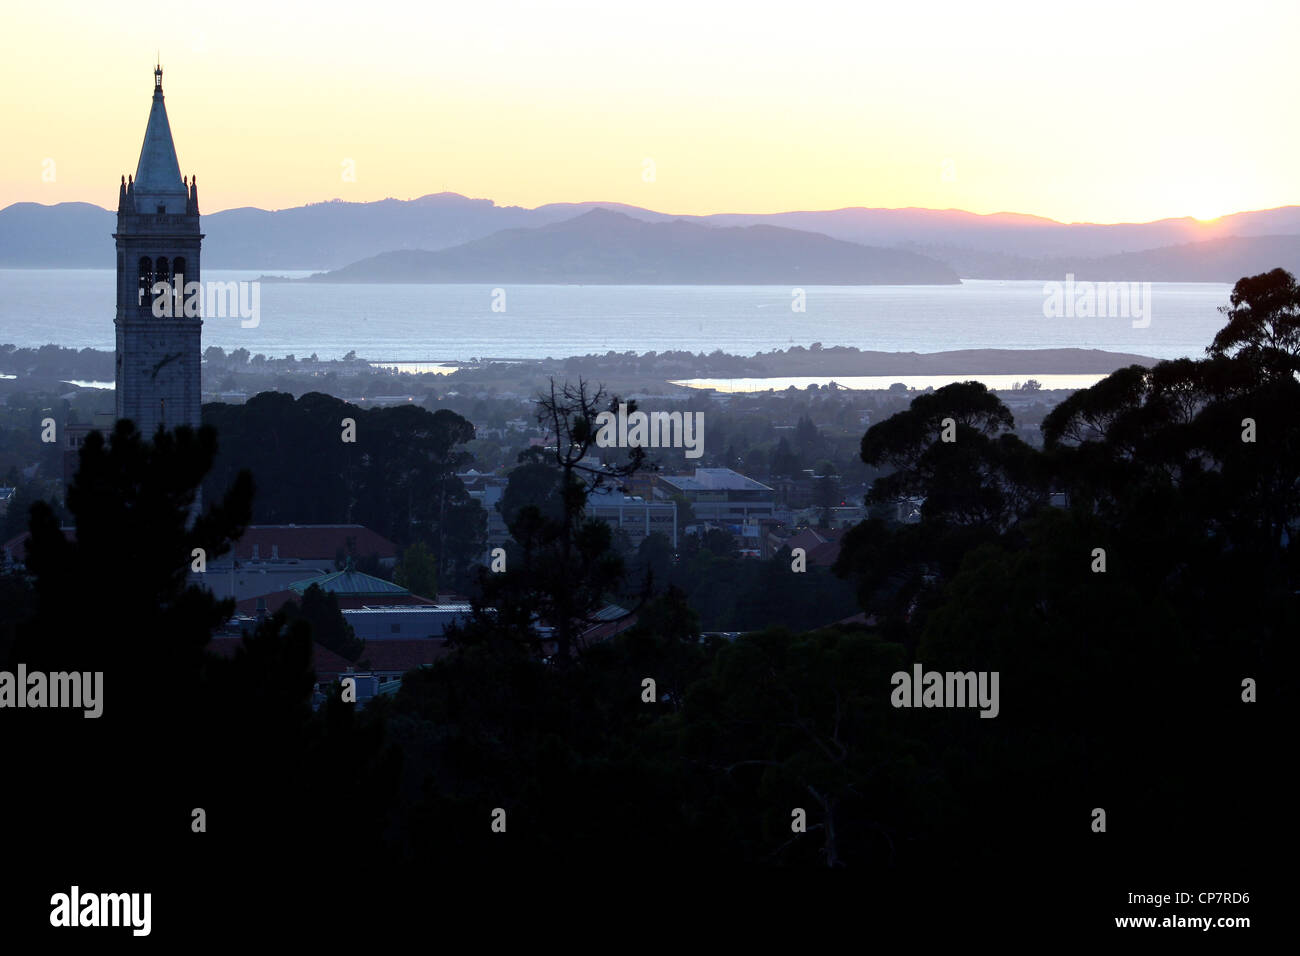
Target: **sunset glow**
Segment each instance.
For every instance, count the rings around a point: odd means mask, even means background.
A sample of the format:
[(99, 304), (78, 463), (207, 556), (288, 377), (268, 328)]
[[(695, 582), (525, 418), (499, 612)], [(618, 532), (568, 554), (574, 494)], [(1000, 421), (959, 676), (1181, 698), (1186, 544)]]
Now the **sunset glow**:
[[(0, 59), (0, 111), (7, 148), (0, 153), (0, 207), (15, 201), (115, 203), (118, 176), (134, 168), (149, 102), (155, 53), (159, 50), (182, 169), (200, 176), (204, 212), (245, 205), (277, 208), (327, 200), (409, 199), (446, 189), (511, 205), (604, 199), (689, 214), (855, 206), (957, 208), (983, 213), (1014, 211), (1069, 221), (1138, 221), (1181, 216), (1209, 217), (1300, 202), (1300, 129), (1273, 106), (1300, 92), (1289, 44), (1300, 31), (1300, 6), (1290, 3), (1239, 2), (1228, 19), (1210, 5), (1102, 3), (1082, 11), (1032, 3), (930, 4), (907, 9), (813, 1), (797, 11), (778, 3), (533, 4), (494, 2), (439, 7), (390, 3), (229, 3), (145, 2), (125, 14), (112, 4), (82, 10), (56, 0), (8, 10)], [(57, 62), (36, 38), (60, 34)]]

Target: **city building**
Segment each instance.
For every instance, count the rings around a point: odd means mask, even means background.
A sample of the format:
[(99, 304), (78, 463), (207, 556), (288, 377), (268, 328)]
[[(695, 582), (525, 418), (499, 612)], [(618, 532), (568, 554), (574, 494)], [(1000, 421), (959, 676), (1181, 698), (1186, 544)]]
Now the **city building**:
[(342, 610), (343, 616), (357, 637), (368, 642), (401, 639), (441, 640), (448, 626), (466, 620), (471, 609), (469, 604), (435, 604), (431, 605), (370, 605)]
[(697, 468), (693, 475), (658, 475), (654, 491), (657, 500), (670, 501), (679, 496), (689, 502), (697, 522), (724, 528), (734, 526), (738, 529), (749, 519), (760, 520), (774, 518), (775, 494), (772, 488), (728, 468)]
[(633, 547), (639, 546), (641, 542), (652, 533), (658, 532), (666, 537), (675, 549), (678, 545), (677, 524), (677, 506), (675, 501), (648, 501), (642, 497), (625, 494), (616, 488), (600, 488), (589, 495), (586, 506), (586, 516), (605, 522), (616, 530), (622, 530), (629, 538)]
[(398, 548), (394, 543), (360, 524), (279, 524), (275, 525), (250, 525), (228, 553), (208, 560), (205, 572), (189, 572), (189, 582), (208, 589), (219, 598), (234, 598), (237, 602), (287, 591), (293, 584), (314, 576), (322, 577), (336, 571), (340, 558), (377, 558), (380, 566), (391, 567), (396, 563)]
[(845, 532), (844, 528), (822, 529), (809, 527), (802, 529), (790, 536), (783, 538), (773, 534), (769, 535), (769, 551), (773, 555), (783, 547), (789, 547), (792, 552), (797, 548), (802, 549), (807, 567), (832, 567), (837, 560), (841, 549), (841, 539)]
[(301, 602), (304, 593), (313, 585), (335, 595), (339, 607), (344, 610), (378, 606), (431, 605), (438, 603), (429, 598), (413, 594), (406, 588), (393, 582), (358, 571), (349, 557), (344, 569), (325, 574), (318, 573), (286, 584), (284, 589), (237, 600), (236, 613), (258, 616), (274, 613), (290, 600)]
[[(504, 519), (497, 507), (508, 484), (508, 478), (484, 474), (472, 469), (457, 476), (463, 483), (469, 496), (480, 504), (487, 516), (486, 542), (489, 549), (505, 542), (510, 536)], [(486, 564), (488, 559), (486, 550), (484, 558)]]
[(307, 566), (333, 571), (339, 558), (351, 555), (357, 558), (377, 557), (381, 566), (393, 568), (398, 557), (398, 545), (361, 524), (291, 524), (250, 525), (233, 548), (234, 557), (241, 562), (265, 561), (280, 559), (296, 560)]

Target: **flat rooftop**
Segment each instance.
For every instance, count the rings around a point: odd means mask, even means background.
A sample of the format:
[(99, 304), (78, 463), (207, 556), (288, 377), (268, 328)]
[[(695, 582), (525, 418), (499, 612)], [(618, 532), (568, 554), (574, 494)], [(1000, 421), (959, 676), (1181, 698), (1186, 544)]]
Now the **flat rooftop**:
[(773, 491), (770, 487), (730, 469), (724, 468), (700, 468), (695, 470), (694, 475), (660, 475), (659, 480), (683, 491), (716, 491), (723, 490), (746, 491)]
[(472, 609), (470, 604), (444, 604), (440, 605), (366, 605), (360, 608), (352, 609), (341, 609), (345, 615), (360, 614), (390, 614), (395, 613), (425, 615), (436, 613), (469, 613)]

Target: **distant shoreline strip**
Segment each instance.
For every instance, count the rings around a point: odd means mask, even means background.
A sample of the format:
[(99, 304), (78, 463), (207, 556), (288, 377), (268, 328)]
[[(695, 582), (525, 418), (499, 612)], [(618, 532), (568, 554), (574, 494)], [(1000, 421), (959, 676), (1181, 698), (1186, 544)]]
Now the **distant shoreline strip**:
[(701, 378), (672, 380), (669, 384), (697, 389), (710, 389), (725, 393), (785, 391), (792, 387), (801, 391), (812, 385), (823, 387), (831, 383), (850, 390), (887, 390), (896, 384), (902, 384), (909, 389), (939, 388), (956, 382), (978, 381), (991, 390), (1011, 391), (1032, 380), (1038, 383), (1044, 391), (1059, 390), (1077, 390), (1090, 387), (1105, 378), (1109, 373), (947, 373), (856, 376), (795, 376), (744, 378)]

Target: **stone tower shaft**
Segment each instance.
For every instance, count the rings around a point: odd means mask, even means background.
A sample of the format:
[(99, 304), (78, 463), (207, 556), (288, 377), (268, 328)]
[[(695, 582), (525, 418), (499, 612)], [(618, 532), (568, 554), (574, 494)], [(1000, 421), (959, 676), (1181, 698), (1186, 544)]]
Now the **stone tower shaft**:
[[(201, 282), (200, 257), (201, 239), (196, 181), (182, 179), (163, 98), (161, 66), (156, 69), (153, 99), (136, 171), (133, 177), (124, 177), (119, 190), (117, 230), (114, 234), (117, 255), (116, 354), (116, 417), (132, 419), (145, 438), (152, 438), (158, 427), (200, 426), (202, 319), (174, 306), (183, 301), (184, 285)], [(165, 283), (171, 292), (161, 293), (160, 283)], [(164, 302), (159, 295), (172, 295), (171, 302)]]

